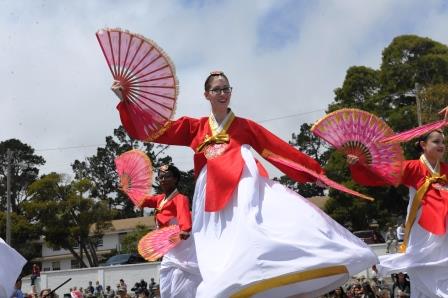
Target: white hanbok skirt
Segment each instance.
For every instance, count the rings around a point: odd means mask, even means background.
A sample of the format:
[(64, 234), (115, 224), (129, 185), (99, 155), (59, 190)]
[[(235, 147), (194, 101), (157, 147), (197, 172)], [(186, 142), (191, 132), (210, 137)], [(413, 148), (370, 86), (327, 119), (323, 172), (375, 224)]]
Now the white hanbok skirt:
[[(192, 237), (189, 238), (180, 242), (181, 243), (165, 254), (162, 260), (160, 270), (160, 290), (162, 298), (194, 298), (196, 295), (196, 290), (202, 279), (198, 267), (194, 242)], [(171, 222), (171, 224), (178, 224), (175, 222)]]
[[(380, 264), (377, 265), (378, 273), (383, 276), (387, 276), (393, 273), (403, 272), (409, 275), (411, 287), (411, 297), (419, 298), (434, 297), (448, 297), (448, 239), (447, 234), (440, 236), (429, 232), (423, 229), (418, 223), (421, 213), (421, 207), (417, 215), (416, 219), (410, 232), (408, 246), (405, 253), (398, 253), (380, 256)], [(410, 189), (410, 195), (413, 199), (416, 190)], [(412, 198), (409, 204), (411, 206)]]
[(245, 164), (240, 182), (229, 204), (219, 212), (204, 212), (207, 168), (203, 168), (197, 180), (193, 204), (193, 232), (199, 268), (203, 279), (197, 290), (197, 297), (290, 297), (314, 297), (332, 290), (342, 284), (351, 276), (377, 263), (377, 257), (367, 245), (333, 220), (318, 208), (296, 193), (279, 184), (259, 175), (257, 167), (249, 146), (243, 145), (241, 151)]

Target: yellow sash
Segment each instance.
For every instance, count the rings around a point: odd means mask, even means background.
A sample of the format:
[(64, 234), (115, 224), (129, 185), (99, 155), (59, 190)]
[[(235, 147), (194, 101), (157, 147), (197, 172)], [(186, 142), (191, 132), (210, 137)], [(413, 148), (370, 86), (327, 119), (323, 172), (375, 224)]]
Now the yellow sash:
[(425, 178), (425, 182), (419, 187), (413, 199), (412, 203), (405, 226), (405, 233), (403, 243), (400, 247), (400, 252), (405, 253), (407, 247), (409, 239), (410, 231), (414, 223), (423, 198), (431, 185), (431, 184), (439, 182), (447, 182), (447, 178), (446, 175), (440, 175), (440, 166), (438, 162), (434, 170), (429, 163), (424, 155), (420, 156), (420, 161), (429, 169), (432, 175)]
[(155, 208), (154, 217), (156, 227), (158, 230), (159, 226), (156, 217), (157, 213), (161, 212), (163, 208), (166, 204), (168, 202), (175, 196), (180, 192), (176, 189), (168, 196), (165, 195), (165, 198), (160, 202), (159, 206)]
[(235, 118), (234, 112), (230, 111), (229, 112), (229, 113), (224, 122), (222, 130), (220, 130), (217, 126), (216, 121), (212, 114), (209, 118), (209, 124), (211, 128), (212, 132), (212, 136), (206, 135), (203, 142), (197, 147), (196, 152), (201, 153), (207, 145), (214, 144), (219, 144), (228, 143), (230, 139), (229, 135), (226, 133), (228, 129), (232, 123)]

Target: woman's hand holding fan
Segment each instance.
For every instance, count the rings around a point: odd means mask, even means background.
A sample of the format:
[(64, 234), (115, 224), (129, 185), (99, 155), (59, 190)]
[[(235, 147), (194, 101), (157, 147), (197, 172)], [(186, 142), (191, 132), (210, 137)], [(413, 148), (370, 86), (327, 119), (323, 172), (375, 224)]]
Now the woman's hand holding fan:
[(323, 139), (335, 148), (343, 152), (348, 156), (356, 157), (357, 161), (362, 163), (367, 166), (373, 171), (381, 175), (393, 185), (398, 185), (401, 178), (401, 168), (404, 158), (402, 150), (399, 144), (385, 144), (380, 140), (393, 135), (393, 131), (383, 120), (376, 116), (365, 111), (357, 109), (341, 109), (327, 115), (315, 123), (311, 129), (313, 133)]
[(349, 165), (353, 165), (357, 163), (359, 161), (359, 157), (355, 155), (349, 154), (347, 154), (346, 159), (347, 157), (347, 162)]
[(116, 95), (120, 100), (121, 102), (123, 99), (123, 88), (120, 83), (119, 81), (114, 80), (112, 85), (111, 88), (111, 89)]
[(103, 29), (95, 33), (114, 80), (112, 91), (121, 99), (118, 107), (122, 123), (130, 136), (145, 141), (150, 141), (163, 133), (174, 114), (178, 92), (178, 84), (173, 63), (166, 53), (153, 41), (140, 35), (119, 29)]
[(152, 186), (152, 166), (151, 161), (147, 155), (143, 151), (137, 150), (131, 150), (122, 154), (115, 159), (116, 170), (118, 174), (120, 183), (120, 188), (130, 199), (134, 204), (136, 206), (140, 208), (143, 204), (144, 200), (150, 193)]
[(140, 239), (138, 246), (138, 253), (148, 261), (156, 261), (164, 255), (170, 250), (180, 243), (181, 239), (180, 230), (178, 225), (172, 225), (167, 227), (156, 230), (150, 232)]

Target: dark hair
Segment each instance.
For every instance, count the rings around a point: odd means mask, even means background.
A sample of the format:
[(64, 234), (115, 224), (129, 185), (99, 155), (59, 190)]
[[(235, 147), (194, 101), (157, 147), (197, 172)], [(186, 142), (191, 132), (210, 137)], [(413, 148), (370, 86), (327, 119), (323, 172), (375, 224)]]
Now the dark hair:
[(212, 79), (215, 77), (221, 76), (223, 77), (229, 82), (228, 78), (227, 77), (224, 73), (225, 72), (219, 71), (214, 71), (210, 73), (206, 79), (204, 85), (204, 90), (207, 91), (209, 90), (211, 83)]
[(372, 292), (373, 294), (373, 291), (369, 282), (365, 281), (364, 283), (363, 281), (362, 287), (364, 290), (370, 292), (368, 293)]
[[(46, 298), (53, 298), (55, 297), (55, 293), (53, 291), (52, 292), (50, 288), (45, 288), (47, 289), (42, 289), (40, 293), (39, 297)], [(44, 295), (42, 294), (46, 291), (48, 291), (48, 294)]]
[(161, 170), (161, 168), (164, 168), (163, 171), (168, 171), (172, 173), (174, 178), (176, 179), (176, 186), (177, 186), (180, 180), (181, 176), (180, 170), (178, 168), (171, 164), (167, 165), (164, 165), (159, 168), (159, 173)]
[(417, 141), (416, 141), (414, 145), (419, 152), (423, 152), (423, 148), (421, 147), (420, 142), (427, 142), (429, 138), (432, 133), (437, 132), (443, 134), (443, 131), (439, 129), (431, 131), (430, 132), (423, 135), (419, 137)]

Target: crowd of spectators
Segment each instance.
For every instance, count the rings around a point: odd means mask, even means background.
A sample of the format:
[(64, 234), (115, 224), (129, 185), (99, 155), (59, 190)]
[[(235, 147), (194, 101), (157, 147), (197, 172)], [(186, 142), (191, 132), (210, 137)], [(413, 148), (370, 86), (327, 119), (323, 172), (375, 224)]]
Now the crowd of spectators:
[[(63, 295), (64, 298), (153, 298), (160, 297), (159, 286), (152, 277), (149, 284), (142, 278), (139, 283), (138, 281), (130, 290), (124, 280), (121, 278), (114, 288), (108, 285), (104, 288), (97, 280), (94, 286), (91, 280), (86, 287), (74, 287), (70, 288), (69, 292)], [(19, 279), (16, 285), (16, 291), (13, 296), (13, 298), (58, 298), (61, 297), (53, 293), (51, 289), (43, 289), (39, 292), (37, 290), (35, 285), (33, 285), (30, 294), (22, 293), (21, 288), (21, 282)]]
[(401, 273), (391, 275), (390, 279), (379, 279), (375, 277), (369, 279), (365, 278), (353, 278), (343, 286), (336, 289), (327, 294), (320, 297), (321, 298), (398, 298), (410, 297), (410, 283), (407, 274)]
[(93, 286), (91, 280), (86, 288), (75, 288), (70, 289), (70, 296), (67, 295), (67, 298), (135, 298), (147, 298), (160, 297), (159, 290), (159, 286), (155, 282), (153, 277), (149, 283), (149, 284), (143, 279), (136, 283), (133, 287), (129, 289), (127, 285), (123, 279), (120, 279), (115, 288), (108, 285), (105, 288), (97, 281), (95, 286)]
[[(407, 275), (401, 272), (397, 274), (393, 274), (390, 278), (384, 279), (375, 277), (369, 278), (359, 277), (361, 278), (353, 278), (344, 285), (319, 298), (401, 298), (410, 297), (410, 283)], [(64, 294), (63, 298), (153, 298), (160, 297), (159, 286), (152, 277), (149, 283), (142, 279), (129, 289), (124, 280), (120, 279), (115, 288), (108, 285), (104, 288), (97, 280), (94, 286), (91, 280), (86, 287), (72, 287), (69, 293)], [(18, 280), (16, 287), (17, 291), (13, 297), (22, 298), (60, 298), (56, 294), (52, 293), (51, 289), (43, 289), (38, 293), (34, 284), (30, 294), (23, 294), (20, 290), (22, 281)]]

